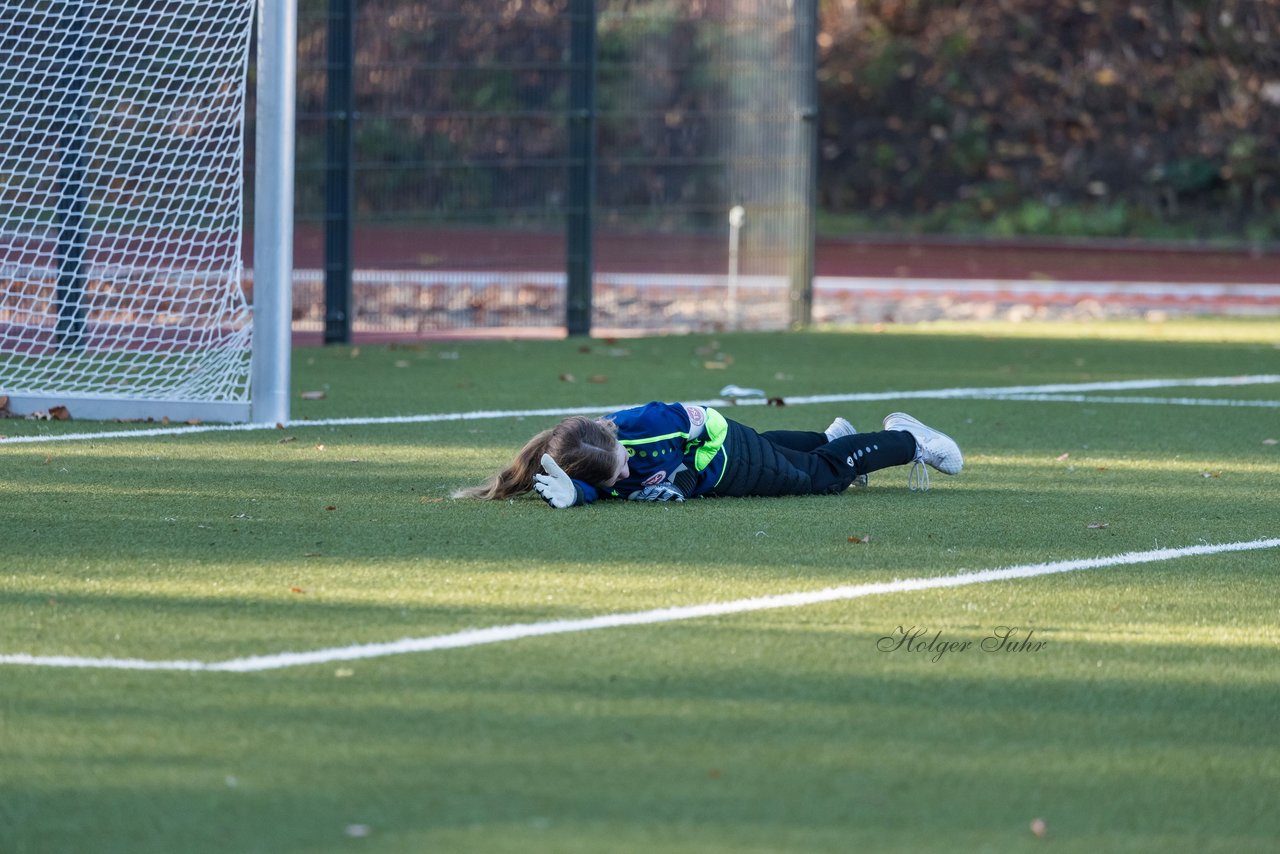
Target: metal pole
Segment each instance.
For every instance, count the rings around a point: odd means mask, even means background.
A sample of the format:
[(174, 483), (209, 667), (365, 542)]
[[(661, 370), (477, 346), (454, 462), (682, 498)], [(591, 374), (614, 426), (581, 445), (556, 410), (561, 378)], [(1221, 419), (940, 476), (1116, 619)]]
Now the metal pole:
[(354, 128), (355, 0), (329, 0), (326, 132), (325, 291), (325, 344), (350, 344), (352, 331), (353, 207), (354, 172), (353, 168)]
[(727, 311), (728, 329), (735, 330), (739, 327), (739, 313), (738, 296), (740, 249), (740, 235), (745, 219), (745, 209), (740, 205), (734, 205), (729, 212), (729, 238), (727, 292)]
[(796, 97), (796, 117), (801, 126), (798, 130), (800, 166), (797, 171), (801, 179), (799, 201), (800, 210), (796, 245), (793, 249), (790, 294), (790, 321), (793, 329), (808, 326), (812, 320), (814, 264), (816, 233), (818, 119), (819, 98), (817, 76), (818, 0), (797, 0), (794, 7)]
[(570, 5), (571, 23), (570, 51), (571, 79), (570, 87), (568, 205), (566, 213), (566, 331), (569, 336), (589, 336), (592, 318), (593, 212), (595, 191), (596, 77), (596, 34), (597, 20), (595, 0), (572, 0)]
[(60, 161), (58, 174), (59, 192), (57, 207), (58, 237), (56, 255), (59, 270), (56, 291), (58, 314), (56, 334), (59, 347), (67, 351), (82, 347), (87, 311), (84, 302), (87, 285), (87, 272), (84, 263), (88, 239), (88, 230), (85, 223), (88, 205), (87, 162), (86, 152), (90, 123), (86, 52), (89, 41), (88, 30), (90, 3), (77, 3), (59, 52), (61, 67), (58, 86), (63, 95), (58, 112)]
[(255, 210), (254, 311), (251, 421), (258, 423), (285, 423), (289, 417), (289, 390), (291, 358), (291, 339), (296, 49), (297, 17), (295, 0), (259, 0), (259, 17)]

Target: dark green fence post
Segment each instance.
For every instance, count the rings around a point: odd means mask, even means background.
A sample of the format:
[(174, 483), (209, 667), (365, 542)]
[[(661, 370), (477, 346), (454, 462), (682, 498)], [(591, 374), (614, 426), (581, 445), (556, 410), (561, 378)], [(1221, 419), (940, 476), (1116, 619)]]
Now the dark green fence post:
[(352, 318), (354, 139), (355, 0), (330, 0), (327, 33), (326, 142), (325, 227), (325, 320), (324, 343), (329, 344), (345, 344), (351, 341)]
[(87, 285), (87, 273), (84, 262), (88, 240), (86, 221), (88, 205), (87, 169), (88, 165), (87, 147), (90, 124), (86, 51), (89, 45), (89, 3), (76, 4), (71, 26), (65, 31), (59, 51), (58, 88), (62, 93), (58, 111), (59, 185), (56, 213), (58, 228), (56, 255), (58, 266), (56, 293), (57, 311), (56, 336), (60, 349), (76, 349), (82, 347), (87, 311), (84, 304)]
[(799, 196), (801, 209), (797, 231), (797, 245), (793, 248), (790, 293), (790, 323), (793, 329), (808, 326), (812, 320), (814, 265), (816, 234), (818, 118), (819, 100), (817, 74), (818, 0), (799, 0), (794, 7), (796, 105), (796, 121), (802, 124), (800, 129), (803, 184)]
[(571, 18), (569, 135), (568, 200), (566, 215), (566, 331), (569, 336), (589, 336), (592, 317), (593, 232), (593, 211), (595, 198), (596, 122), (595, 84), (596, 80), (596, 34), (597, 20), (595, 0), (572, 0), (570, 7)]

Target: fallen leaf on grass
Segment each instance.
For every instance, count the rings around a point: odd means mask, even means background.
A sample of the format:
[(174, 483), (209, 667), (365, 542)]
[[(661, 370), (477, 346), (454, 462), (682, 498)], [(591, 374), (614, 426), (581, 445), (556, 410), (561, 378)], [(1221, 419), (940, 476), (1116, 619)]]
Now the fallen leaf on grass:
[(444, 502), (445, 498), (439, 497), (421, 496), (419, 500), (421, 504), (427, 504)]
[(1207, 471), (1202, 473), (1201, 477), (1206, 478), (1213, 478), (1215, 479), (1220, 477), (1221, 473), (1220, 471)]
[(406, 360), (398, 360), (394, 362), (394, 367), (399, 368), (407, 368), (411, 366), (410, 362)]
[(725, 361), (704, 361), (704, 368), (708, 370), (723, 370), (728, 368), (729, 363)]
[(334, 511), (337, 509), (335, 505), (327, 505), (325, 508), (326, 511)]
[(849, 543), (860, 544), (871, 543), (871, 535), (869, 534), (864, 536), (851, 535), (847, 538)]
[(1066, 461), (1070, 456), (1070, 452), (1064, 452), (1055, 459), (1058, 461)]
[(559, 375), (560, 381), (571, 383), (575, 382), (576, 378), (573, 374), (569, 373), (563, 373)]
[(587, 380), (591, 383), (598, 384), (603, 384), (608, 382), (608, 377), (604, 375), (593, 375)]
[(319, 451), (323, 451), (327, 450), (325, 445), (321, 443), (322, 444), (316, 444), (315, 446), (315, 450)]
[(304, 400), (321, 400), (326, 398), (326, 392), (322, 391), (305, 391), (300, 394), (300, 398)]
[(290, 587), (290, 591), (295, 594), (305, 594), (306, 591), (302, 588), (294, 586), (296, 587)]

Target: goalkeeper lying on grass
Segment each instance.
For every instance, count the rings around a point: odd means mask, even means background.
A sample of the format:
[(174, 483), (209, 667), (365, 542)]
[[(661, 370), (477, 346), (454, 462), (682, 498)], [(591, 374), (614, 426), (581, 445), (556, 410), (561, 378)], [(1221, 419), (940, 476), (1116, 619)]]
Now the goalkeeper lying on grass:
[(912, 464), (907, 483), (912, 490), (929, 488), (927, 465), (951, 476), (961, 471), (963, 461), (960, 449), (951, 438), (900, 412), (887, 416), (879, 432), (859, 433), (844, 418), (837, 418), (825, 432), (773, 431), (761, 433), (725, 417), (711, 407), (653, 402), (596, 419), (575, 415), (531, 438), (512, 464), (481, 486), (456, 491), (454, 498), (508, 499), (534, 490), (555, 509), (589, 503), (603, 497), (647, 501), (678, 501), (697, 496), (772, 496), (840, 493), (857, 481), (865, 486), (867, 473), (892, 466)]

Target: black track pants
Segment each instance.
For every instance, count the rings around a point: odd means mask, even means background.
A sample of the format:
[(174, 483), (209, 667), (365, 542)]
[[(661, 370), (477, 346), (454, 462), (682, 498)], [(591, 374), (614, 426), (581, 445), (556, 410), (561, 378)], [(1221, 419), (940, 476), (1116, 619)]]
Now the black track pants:
[(888, 467), (910, 463), (914, 459), (916, 448), (914, 437), (904, 431), (881, 431), (837, 438), (829, 443), (825, 434), (797, 431), (771, 431), (761, 434), (731, 419), (725, 445), (727, 460), (725, 473), (711, 494), (723, 496), (770, 496), (824, 494), (836, 493), (847, 489), (856, 476)]

